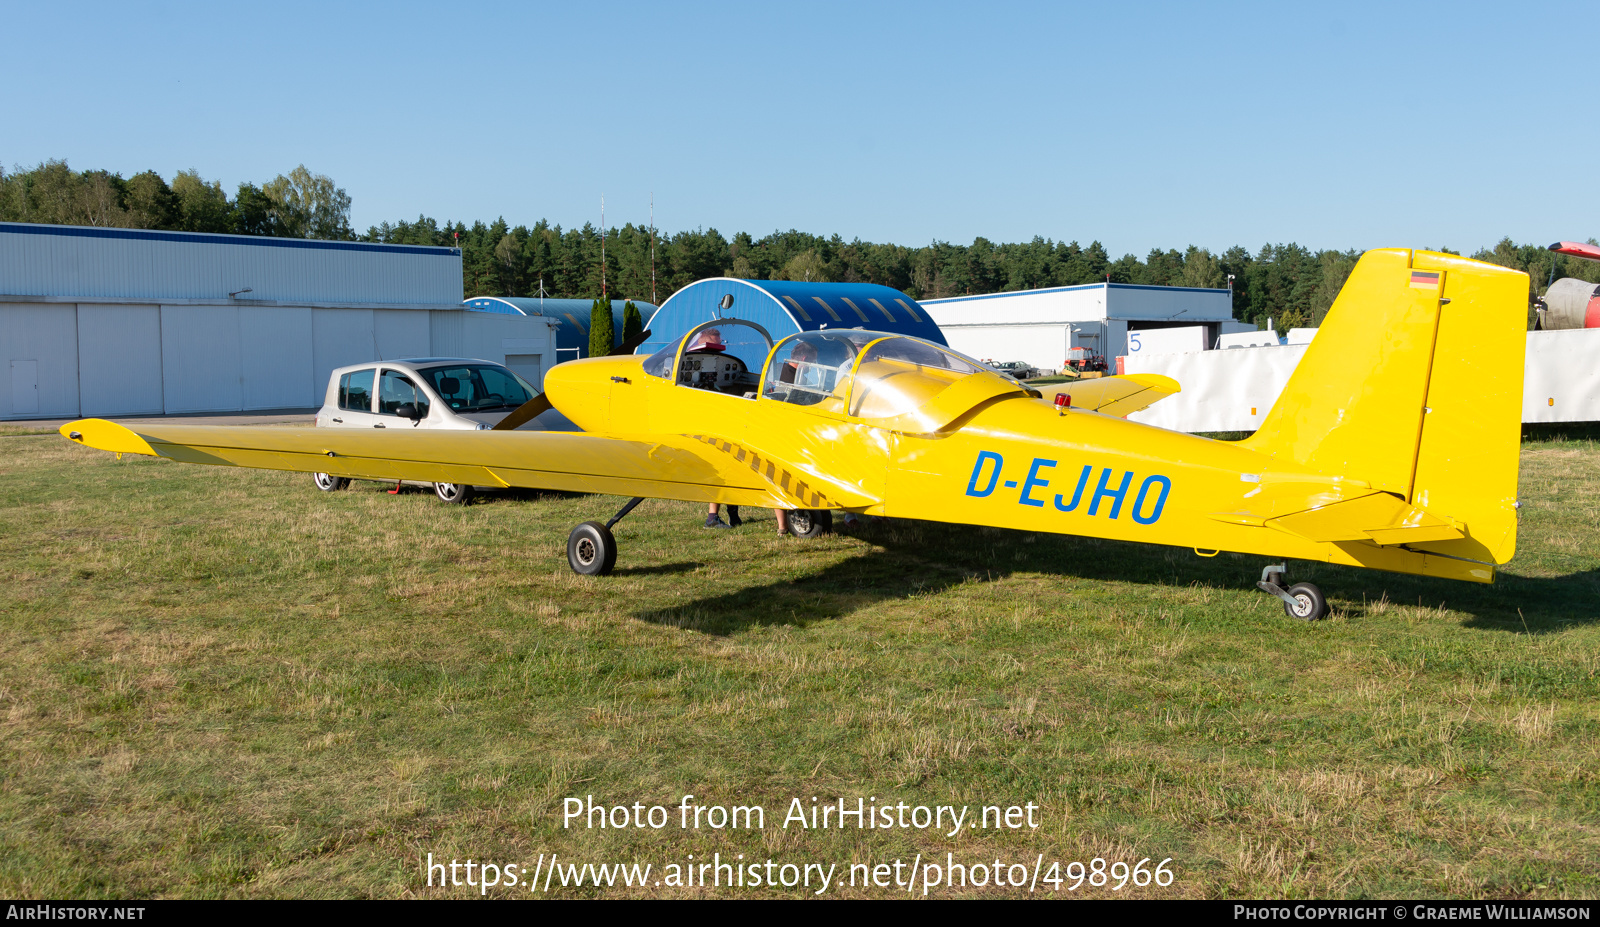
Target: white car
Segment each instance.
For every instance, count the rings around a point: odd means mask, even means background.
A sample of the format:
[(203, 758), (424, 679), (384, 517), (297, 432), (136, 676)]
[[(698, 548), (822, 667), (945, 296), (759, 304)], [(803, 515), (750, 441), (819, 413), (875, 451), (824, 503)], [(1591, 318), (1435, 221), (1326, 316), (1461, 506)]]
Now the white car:
[[(504, 365), (482, 360), (453, 358), (414, 358), (352, 365), (334, 370), (315, 423), (318, 427), (349, 428), (415, 428), (457, 430), (488, 430), (539, 392)], [(441, 500), (456, 504), (466, 504), (476, 492), (473, 486), (450, 483), (434, 483), (429, 485)], [(350, 479), (317, 472), (312, 477), (317, 488), (328, 493), (346, 488)]]

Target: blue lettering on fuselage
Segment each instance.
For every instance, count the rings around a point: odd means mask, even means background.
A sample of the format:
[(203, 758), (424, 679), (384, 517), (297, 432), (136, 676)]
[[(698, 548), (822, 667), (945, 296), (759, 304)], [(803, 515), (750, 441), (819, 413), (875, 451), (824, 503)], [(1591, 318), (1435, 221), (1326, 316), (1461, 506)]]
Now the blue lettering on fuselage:
[[(994, 491), (1003, 463), (1001, 455), (983, 450), (978, 456), (967, 490), (967, 495), (978, 497), (987, 497)], [(987, 486), (980, 491), (977, 487), (985, 462), (992, 462), (993, 468), (988, 477)]]
[[(1078, 509), (1088, 491), (1086, 515), (1107, 517), (1116, 521), (1126, 509), (1135, 523), (1143, 525), (1153, 524), (1160, 519), (1172, 487), (1171, 478), (1160, 474), (1143, 477), (1130, 505), (1127, 498), (1135, 482), (1133, 471), (1118, 471), (1102, 466), (1093, 490), (1088, 489), (1096, 467), (1086, 463), (1076, 475), (1070, 497), (1065, 492), (1053, 494), (1054, 509), (1063, 512), (1072, 512)], [(1058, 461), (1034, 457), (1021, 483), (1017, 503), (1044, 509), (1052, 494), (1046, 492), (1052, 483), (1044, 472), (1058, 467)], [(991, 496), (1001, 481), (1004, 462), (1002, 455), (989, 451), (979, 451), (966, 492), (969, 496), (984, 498)], [(1004, 480), (1005, 488), (1016, 488), (1020, 484), (1015, 480)], [(1036, 497), (1035, 490), (1044, 491)]]

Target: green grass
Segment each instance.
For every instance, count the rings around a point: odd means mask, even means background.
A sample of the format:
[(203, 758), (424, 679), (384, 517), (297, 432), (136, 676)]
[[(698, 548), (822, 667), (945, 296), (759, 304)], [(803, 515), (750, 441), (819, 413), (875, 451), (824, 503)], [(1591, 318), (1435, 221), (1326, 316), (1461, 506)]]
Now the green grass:
[(5, 437), (25, 435), (34, 435), (55, 434), (57, 429), (21, 422), (8, 423), (0, 422), (0, 437)]
[[(839, 864), (913, 858), (1174, 860), (1177, 882), (1154, 894), (1183, 897), (1592, 897), (1600, 892), (1600, 626), (1600, 452), (1584, 435), (1524, 445), (1521, 552), (1493, 587), (1298, 564), (1292, 578), (1320, 583), (1335, 608), (1331, 621), (1300, 625), (1253, 587), (1263, 560), (973, 527), (875, 522), (859, 538), (775, 539), (769, 511), (738, 532), (701, 530), (702, 508), (650, 501), (619, 525), (620, 565), (608, 579), (577, 578), (565, 566), (564, 541), (573, 523), (611, 515), (621, 499), (559, 494), (504, 496), (461, 509), (414, 490), (394, 497), (372, 482), (324, 495), (305, 476), (188, 466), (89, 451), (51, 435), (0, 439), (0, 895), (11, 897), (389, 897), (467, 894), (423, 886), (424, 856), (530, 864), (547, 852), (574, 862), (682, 862), (689, 853)], [(807, 832), (777, 827), (791, 796), (1043, 806), (1041, 827), (1013, 833)], [(763, 804), (772, 816), (763, 832), (562, 830), (563, 798), (675, 806), (685, 792), (705, 804)], [(602, 894), (750, 896), (756, 891), (617, 887)], [(836, 889), (829, 894), (894, 895), (894, 890)]]

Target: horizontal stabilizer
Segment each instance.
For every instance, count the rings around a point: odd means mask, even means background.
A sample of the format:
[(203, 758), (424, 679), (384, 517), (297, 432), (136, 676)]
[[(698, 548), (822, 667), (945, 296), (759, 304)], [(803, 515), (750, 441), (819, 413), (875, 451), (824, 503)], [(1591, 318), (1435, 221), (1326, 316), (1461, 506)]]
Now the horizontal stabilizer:
[(1367, 541), (1382, 546), (1456, 540), (1466, 536), (1466, 526), (1450, 518), (1441, 518), (1392, 494), (1349, 483), (1321, 484), (1287, 483), (1267, 487), (1243, 509), (1211, 514), (1212, 518), (1226, 523), (1274, 528), (1316, 542), (1342, 542)]
[(1072, 408), (1094, 411), (1113, 416), (1124, 416), (1144, 409), (1162, 399), (1181, 391), (1180, 384), (1171, 378), (1157, 374), (1137, 373), (1102, 378), (1081, 380), (1044, 388), (1046, 398), (1053, 398), (1054, 393), (1064, 393), (1070, 396)]

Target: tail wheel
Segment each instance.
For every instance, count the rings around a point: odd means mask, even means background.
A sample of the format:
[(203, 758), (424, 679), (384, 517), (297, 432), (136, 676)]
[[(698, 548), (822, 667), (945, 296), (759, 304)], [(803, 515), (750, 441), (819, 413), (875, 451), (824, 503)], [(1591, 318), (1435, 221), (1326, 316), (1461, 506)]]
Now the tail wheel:
[(312, 477), (315, 487), (324, 492), (333, 492), (345, 489), (349, 485), (350, 479), (341, 477), (337, 477), (324, 473), (313, 473)]
[(1317, 586), (1309, 583), (1300, 583), (1288, 588), (1287, 593), (1294, 602), (1284, 602), (1284, 609), (1288, 616), (1309, 622), (1320, 620), (1328, 616), (1329, 608), (1325, 598)]
[(578, 525), (570, 532), (567, 545), (567, 553), (570, 567), (578, 574), (596, 576), (609, 574), (614, 567), (617, 553), (616, 543), (610, 530), (602, 522), (590, 521)]
[(788, 520), (791, 533), (798, 538), (813, 538), (829, 532), (832, 526), (831, 510), (791, 510)]
[(433, 483), (435, 493), (440, 500), (447, 503), (462, 505), (468, 504), (474, 495), (473, 487), (465, 484), (447, 483)]

